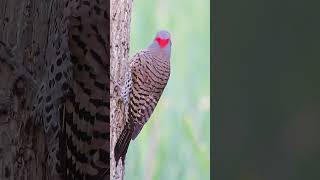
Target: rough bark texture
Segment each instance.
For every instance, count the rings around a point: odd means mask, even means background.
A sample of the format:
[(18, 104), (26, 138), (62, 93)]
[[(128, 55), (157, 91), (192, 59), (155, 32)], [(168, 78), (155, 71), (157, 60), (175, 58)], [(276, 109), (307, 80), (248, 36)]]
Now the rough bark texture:
[(36, 124), (30, 117), (29, 119), (33, 100), (44, 73), (45, 61), (47, 45), (53, 38), (50, 34), (55, 26), (54, 18), (60, 15), (60, 6), (63, 1), (17, 0), (1, 0), (0, 5), (0, 179), (16, 180), (23, 179), (41, 180), (45, 179), (45, 167), (46, 157), (45, 138), (43, 130), (40, 124)]
[(124, 177), (124, 173), (125, 167), (120, 160), (117, 167), (114, 159), (114, 147), (124, 125), (125, 119), (125, 108), (121, 100), (120, 93), (120, 88), (123, 84), (124, 77), (128, 64), (129, 40), (130, 30), (131, 14), (132, 0), (111, 0), (111, 9), (110, 13), (111, 21), (111, 35), (110, 40), (111, 44), (110, 48), (111, 64), (111, 104), (110, 103), (111, 109), (111, 138), (110, 136), (111, 144), (111, 179), (116, 180), (122, 180)]

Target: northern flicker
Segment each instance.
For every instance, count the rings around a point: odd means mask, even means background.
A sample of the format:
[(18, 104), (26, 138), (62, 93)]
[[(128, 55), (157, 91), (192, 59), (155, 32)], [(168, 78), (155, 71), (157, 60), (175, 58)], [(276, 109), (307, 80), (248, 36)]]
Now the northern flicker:
[(147, 48), (142, 50), (133, 56), (129, 66), (129, 70), (126, 74), (126, 78), (125, 85), (122, 91), (123, 100), (128, 104), (128, 118), (124, 127), (118, 139), (114, 149), (116, 164), (117, 164), (120, 158), (124, 161), (130, 141), (135, 139), (140, 132), (146, 122), (148, 121), (156, 106), (168, 81), (170, 74), (171, 39), (169, 32), (162, 30), (157, 33), (152, 43)]
[(37, 101), (34, 106), (34, 115), (43, 125), (45, 133), (48, 155), (46, 173), (47, 179), (62, 180), (84, 180), (95, 179), (100, 180), (109, 179), (109, 123), (109, 83), (108, 79), (110, 75), (109, 70), (109, 41), (108, 28), (109, 20), (107, 16), (109, 10), (108, 5), (109, 1), (105, 0), (99, 1), (78, 1), (66, 0), (54, 2), (53, 8), (57, 6), (55, 14), (60, 18), (55, 18), (54, 26), (50, 28), (48, 46), (46, 50), (46, 67), (41, 87), (37, 95)]

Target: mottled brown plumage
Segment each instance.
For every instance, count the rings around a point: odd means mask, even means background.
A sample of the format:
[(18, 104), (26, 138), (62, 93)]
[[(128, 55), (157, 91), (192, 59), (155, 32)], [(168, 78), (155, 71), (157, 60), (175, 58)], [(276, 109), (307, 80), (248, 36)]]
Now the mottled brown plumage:
[(118, 140), (114, 150), (116, 162), (121, 158), (124, 160), (130, 141), (135, 139), (140, 132), (144, 125), (149, 119), (153, 112), (157, 104), (168, 81), (170, 74), (170, 64), (171, 42), (170, 34), (166, 31), (159, 31), (156, 36), (153, 43), (146, 49), (139, 51), (132, 59), (129, 68), (130, 72), (126, 75), (129, 80), (127, 80), (123, 93), (125, 101), (128, 101), (128, 118), (124, 128)]
[(46, 136), (46, 146), (48, 147), (47, 174), (47, 179), (64, 180), (89, 180), (93, 179), (102, 180), (109, 178), (109, 154), (110, 150), (109, 143), (109, 74), (109, 47), (108, 26), (109, 22), (107, 14), (109, 14), (108, 1), (104, 0), (98, 1), (75, 1), (67, 0), (59, 9), (64, 12), (54, 21), (57, 21), (56, 26), (49, 32), (57, 40), (53, 42), (48, 42), (48, 47), (46, 50), (49, 54), (46, 58), (47, 64), (45, 76), (34, 108), (34, 113), (43, 123)]

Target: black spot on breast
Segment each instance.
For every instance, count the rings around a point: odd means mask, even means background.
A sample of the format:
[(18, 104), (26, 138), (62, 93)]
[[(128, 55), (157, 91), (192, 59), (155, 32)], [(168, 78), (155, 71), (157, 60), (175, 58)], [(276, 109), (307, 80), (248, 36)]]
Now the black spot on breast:
[(38, 100), (38, 104), (40, 104), (43, 98), (42, 95)]
[(62, 76), (62, 73), (60, 72), (58, 72), (55, 77), (56, 82), (57, 81), (60, 81)]
[(58, 67), (59, 66), (60, 66), (62, 62), (62, 60), (63, 59), (59, 58), (56, 63)]
[(48, 115), (50, 116), (46, 117), (46, 122), (49, 123), (51, 121), (52, 115)]
[(52, 80), (49, 80), (49, 88), (52, 88), (53, 87), (53, 83)]
[(54, 69), (54, 65), (51, 65), (51, 73), (53, 73)]
[(64, 78), (65, 76), (66, 80), (68, 75), (67, 72), (63, 72)]
[(62, 86), (62, 90), (64, 90), (64, 91), (68, 89), (68, 85), (65, 81)]
[(51, 100), (51, 96), (47, 96), (46, 98), (46, 102), (49, 102)]
[(46, 112), (48, 113), (53, 109), (53, 105), (52, 104), (50, 105), (45, 107)]
[(66, 53), (64, 52), (62, 55), (62, 59), (65, 60), (67, 57)]

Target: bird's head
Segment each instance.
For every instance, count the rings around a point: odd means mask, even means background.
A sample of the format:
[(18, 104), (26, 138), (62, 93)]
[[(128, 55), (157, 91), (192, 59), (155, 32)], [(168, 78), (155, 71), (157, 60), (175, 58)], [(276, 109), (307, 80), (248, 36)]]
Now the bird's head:
[(164, 48), (168, 46), (169, 44), (171, 47), (171, 39), (170, 34), (169, 32), (165, 30), (160, 30), (162, 31), (157, 32), (156, 36), (154, 40), (154, 41), (160, 48)]
[(158, 31), (153, 41), (149, 46), (148, 49), (156, 55), (158, 56), (165, 57), (170, 59), (171, 53), (171, 47), (172, 43), (170, 34), (169, 32), (165, 30)]

